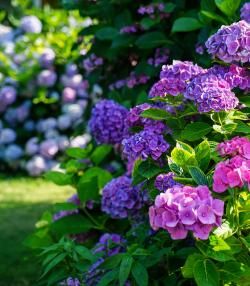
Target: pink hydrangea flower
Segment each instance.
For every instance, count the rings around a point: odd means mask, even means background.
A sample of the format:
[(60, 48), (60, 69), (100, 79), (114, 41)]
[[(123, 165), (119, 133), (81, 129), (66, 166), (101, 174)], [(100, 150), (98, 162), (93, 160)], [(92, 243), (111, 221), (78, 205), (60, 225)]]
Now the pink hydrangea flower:
[(155, 200), (155, 204), (149, 208), (149, 212), (150, 226), (156, 231), (161, 228), (166, 230), (169, 232), (172, 239), (185, 239), (189, 231), (192, 231), (195, 237), (201, 239), (206, 240), (214, 227), (220, 225), (224, 210), (224, 202), (218, 199), (213, 199), (207, 186), (190, 187), (188, 186), (180, 186), (176, 185), (169, 189), (164, 193), (158, 195)]

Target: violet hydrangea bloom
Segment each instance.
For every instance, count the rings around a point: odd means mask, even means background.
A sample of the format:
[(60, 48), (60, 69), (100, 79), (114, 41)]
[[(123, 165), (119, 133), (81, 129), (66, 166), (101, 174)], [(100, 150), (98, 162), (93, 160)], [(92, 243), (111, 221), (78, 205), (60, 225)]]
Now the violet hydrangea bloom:
[(89, 126), (92, 133), (98, 143), (115, 144), (120, 143), (127, 134), (127, 127), (125, 121), (128, 112), (126, 108), (120, 105), (112, 100), (103, 100), (98, 102), (92, 110), (91, 118), (89, 122)]
[(1, 104), (4, 104), (9, 105), (15, 102), (17, 93), (15, 88), (11, 86), (5, 86), (0, 89), (0, 100)]
[(155, 52), (154, 57), (148, 59), (148, 64), (152, 65), (156, 67), (157, 67), (162, 64), (164, 64), (168, 61), (169, 55), (169, 49), (165, 48), (157, 48)]
[(54, 85), (56, 81), (57, 77), (56, 73), (52, 70), (47, 69), (42, 71), (38, 74), (37, 82), (39, 86), (46, 87), (50, 87)]
[(48, 170), (48, 165), (45, 159), (41, 156), (34, 156), (26, 163), (26, 167), (25, 167), (27, 171), (30, 176), (38, 176), (42, 174), (43, 173)]
[(224, 110), (229, 110), (233, 109), (238, 105), (239, 101), (235, 94), (231, 91), (229, 83), (211, 74), (201, 74), (193, 79), (188, 85), (184, 96), (189, 99), (194, 100), (194, 101), (198, 108), (199, 112), (208, 112), (213, 111), (218, 112)]
[(143, 103), (145, 104), (138, 105), (130, 109), (127, 116), (126, 121), (127, 125), (130, 127), (141, 127), (145, 129), (143, 130), (150, 130), (156, 133), (161, 134), (166, 131), (167, 131), (167, 127), (166, 126), (162, 121), (150, 119), (151, 118), (144, 118), (140, 116), (142, 112), (149, 109), (153, 107), (153, 106), (147, 103)]
[(234, 156), (239, 155), (247, 159), (250, 159), (250, 141), (249, 139), (245, 137), (241, 137), (237, 136), (238, 137), (235, 137), (230, 140), (225, 141), (217, 145), (217, 150), (221, 157), (229, 156)]
[(50, 67), (53, 63), (55, 59), (56, 56), (54, 51), (50, 48), (46, 48), (41, 55), (39, 59), (40, 65), (45, 68), (46, 68)]
[(204, 240), (206, 240), (213, 228), (220, 225), (223, 213), (224, 213), (224, 202), (217, 199), (213, 199), (207, 186), (190, 187), (188, 186), (174, 186), (168, 189), (165, 193), (162, 193), (156, 197), (154, 205), (150, 207), (149, 211), (150, 225), (156, 231), (161, 228), (168, 231), (172, 239), (184, 239), (187, 237), (188, 231), (192, 231), (195, 237)]
[(236, 62), (247, 63), (250, 59), (250, 24), (243, 20), (238, 22), (234, 23), (229, 26), (223, 26), (213, 35), (207, 40), (206, 45), (209, 54), (211, 54), (214, 56), (227, 63)]
[(163, 65), (162, 70), (160, 74), (160, 81), (154, 84), (149, 93), (149, 97), (159, 97), (157, 96), (163, 97), (169, 94), (169, 95), (176, 96), (185, 92), (187, 83), (191, 80), (197, 75), (205, 72), (206, 71), (194, 63), (187, 61), (178, 61), (174, 60), (172, 65)]
[(40, 154), (46, 158), (51, 159), (49, 158), (53, 158), (56, 155), (59, 150), (59, 149), (58, 145), (56, 141), (52, 139), (50, 139), (43, 141), (40, 145)]
[(213, 190), (218, 193), (220, 193), (224, 192), (230, 188), (237, 188), (235, 187), (241, 188), (247, 185), (249, 190), (250, 188), (250, 160), (242, 157), (238, 155), (237, 155), (232, 158), (225, 161), (220, 162), (216, 165), (213, 178)]
[(134, 215), (143, 205), (143, 195), (141, 191), (138, 186), (133, 186), (130, 178), (126, 176), (122, 176), (112, 180), (104, 186), (102, 193), (102, 211), (108, 214), (113, 218), (121, 219), (126, 218), (131, 215)]
[(130, 162), (130, 160), (134, 160), (140, 158), (144, 160), (150, 157), (154, 160), (158, 160), (161, 156), (163, 153), (167, 152), (170, 146), (165, 140), (162, 134), (157, 134), (154, 132), (149, 130), (145, 130), (131, 136), (127, 139), (122, 140), (123, 150), (123, 154)]
[(27, 33), (35, 33), (37, 34), (41, 32), (42, 30), (42, 25), (41, 21), (35, 16), (31, 15), (30, 16), (26, 16), (21, 19), (21, 23), (20, 26), (23, 31)]
[(250, 2), (246, 3), (242, 6), (242, 7), (240, 11), (240, 15), (241, 19), (246, 21), (246, 22), (250, 23)]
[(120, 29), (120, 33), (123, 34), (131, 34), (135, 33), (139, 31), (139, 27), (138, 29), (137, 25), (131, 25), (129, 26), (125, 26)]
[(169, 173), (161, 174), (160, 174), (156, 177), (154, 185), (155, 187), (156, 188), (161, 191), (165, 191), (170, 188), (171, 188), (176, 185), (180, 185), (179, 183), (175, 181), (173, 177), (174, 177), (174, 173), (170, 172)]

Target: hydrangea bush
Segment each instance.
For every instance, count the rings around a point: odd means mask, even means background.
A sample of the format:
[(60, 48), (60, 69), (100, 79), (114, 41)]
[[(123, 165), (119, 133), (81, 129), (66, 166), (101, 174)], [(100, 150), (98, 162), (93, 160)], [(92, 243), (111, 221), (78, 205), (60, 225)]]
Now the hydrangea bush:
[[(108, 99), (103, 99), (96, 103), (91, 112), (88, 124), (93, 140), (84, 148), (71, 147), (66, 150), (66, 159), (61, 165), (61, 170), (48, 172), (46, 178), (60, 185), (72, 185), (76, 190), (76, 195), (65, 203), (56, 204), (51, 212), (46, 212), (37, 224), (37, 230), (26, 239), (26, 244), (36, 249), (43, 248), (40, 256), (43, 264), (42, 278), (47, 285), (183, 285), (213, 286), (228, 285), (248, 285), (250, 273), (249, 254), (250, 145), (249, 110), (249, 60), (250, 52), (248, 38), (250, 26), (245, 19), (236, 18), (244, 8), (236, 1), (216, 1), (211, 5), (206, 1), (202, 1), (200, 16), (223, 22), (223, 26), (210, 32), (201, 44), (211, 55), (211, 60), (203, 64), (187, 57), (182, 61), (173, 59), (168, 63), (159, 63), (158, 78), (151, 78), (145, 91), (147, 98), (141, 98), (139, 93), (134, 99), (121, 97), (123, 92), (109, 93)], [(171, 15), (158, 1), (140, 6), (139, 13), (154, 21), (167, 21)], [(90, 1), (78, 1), (79, 5), (86, 5), (89, 13), (96, 15), (101, 8), (111, 13), (120, 7), (120, 1), (114, 1), (114, 7), (106, 2), (104, 7), (98, 2), (93, 7)], [(110, 38), (115, 32), (112, 27), (105, 27), (105, 33), (97, 28), (96, 41), (113, 42), (115, 38)], [(173, 34), (194, 25), (178, 17), (173, 24)], [(126, 29), (122, 29), (122, 35), (142, 33), (140, 24), (128, 22)], [(130, 80), (136, 84), (136, 79), (132, 75)], [(157, 40), (161, 42), (161, 37), (158, 33)], [(133, 91), (139, 87), (134, 84)]]

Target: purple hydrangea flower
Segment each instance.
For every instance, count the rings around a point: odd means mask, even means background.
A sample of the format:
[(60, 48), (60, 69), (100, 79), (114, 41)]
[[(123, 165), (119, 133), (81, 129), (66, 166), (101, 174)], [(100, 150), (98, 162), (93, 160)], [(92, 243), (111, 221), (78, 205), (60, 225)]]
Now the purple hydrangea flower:
[(57, 74), (52, 70), (47, 70), (49, 69), (41, 71), (38, 75), (37, 80), (38, 85), (44, 87), (50, 87), (54, 85), (57, 79)]
[(39, 147), (38, 138), (36, 137), (32, 138), (31, 138), (26, 142), (25, 149), (26, 154), (30, 155), (34, 155), (39, 152)]
[(238, 105), (239, 101), (235, 94), (231, 91), (229, 83), (219, 78), (212, 74), (204, 74), (196, 77), (189, 83), (186, 90), (185, 97), (194, 101), (198, 108), (199, 112), (208, 112), (213, 111), (218, 112), (224, 110), (229, 110), (233, 109)]
[(62, 93), (63, 102), (68, 103), (75, 102), (77, 96), (76, 94), (76, 90), (69, 87), (68, 87), (64, 88), (64, 89)]
[(162, 133), (167, 131), (167, 127), (166, 126), (162, 121), (150, 119), (148, 118), (144, 118), (140, 116), (142, 112), (149, 109), (153, 107), (153, 106), (147, 103), (143, 103), (145, 104), (138, 105), (133, 108), (130, 109), (127, 116), (126, 120), (126, 124), (130, 127), (143, 127), (144, 129), (145, 130), (149, 130), (158, 134), (162, 134)]
[(168, 231), (172, 239), (185, 239), (189, 231), (192, 231), (195, 237), (204, 240), (208, 239), (209, 234), (214, 227), (220, 226), (222, 217), (224, 212), (224, 202), (213, 198), (207, 186), (190, 187), (188, 186), (174, 186), (168, 189), (165, 193), (162, 193), (156, 197), (154, 205), (150, 207), (149, 212), (150, 224), (155, 231), (161, 228)]
[(242, 6), (242, 7), (240, 11), (241, 12), (240, 15), (241, 19), (246, 21), (246, 22), (250, 23), (250, 2), (246, 3)]
[(246, 68), (244, 68), (234, 64), (233, 64), (228, 67), (229, 66), (222, 66), (216, 65), (208, 70), (208, 74), (213, 74), (229, 83), (231, 89), (236, 88), (236, 87), (242, 89), (242, 90), (246, 90), (250, 89), (250, 71)]
[(50, 48), (46, 48), (41, 55), (39, 59), (40, 65), (45, 68), (49, 68), (53, 63), (55, 59), (55, 55), (56, 56), (54, 51)]
[(47, 164), (47, 163), (43, 157), (39, 156), (34, 156), (28, 161), (26, 165), (26, 169), (30, 176), (38, 176), (45, 172), (48, 169)]
[(83, 61), (83, 66), (86, 71), (87, 72), (89, 73), (96, 69), (98, 67), (102, 65), (103, 65), (103, 58), (99, 57), (98, 58), (95, 54), (91, 54), (90, 56)]
[(169, 95), (176, 96), (185, 92), (187, 83), (193, 78), (197, 75), (206, 71), (197, 65), (187, 61), (181, 62), (183, 61), (173, 61), (173, 65), (163, 65), (162, 70), (160, 74), (160, 81), (154, 84), (149, 93), (149, 97), (159, 97), (157, 96), (163, 97), (169, 94)]
[(50, 139), (43, 141), (40, 145), (40, 154), (46, 158), (51, 159), (49, 158), (53, 158), (56, 155), (59, 150), (59, 149), (58, 145), (56, 141), (52, 139)]
[(92, 110), (91, 118), (89, 122), (90, 129), (97, 142), (100, 143), (113, 144), (120, 143), (127, 134), (127, 127), (125, 121), (128, 111), (122, 106), (112, 100), (103, 100), (98, 102)]
[(206, 45), (209, 54), (211, 54), (214, 56), (227, 63), (236, 62), (240, 62), (245, 63), (249, 62), (250, 58), (250, 24), (243, 20), (238, 22), (234, 23), (229, 26), (223, 26), (213, 35), (207, 40)]
[(8, 144), (14, 142), (16, 139), (16, 132), (13, 130), (9, 128), (5, 128), (0, 131), (0, 143), (3, 144)]
[(71, 127), (72, 123), (71, 117), (67, 114), (62, 114), (64, 115), (60, 115), (57, 120), (57, 124), (59, 129), (61, 130), (65, 130)]
[(5, 86), (0, 89), (0, 100), (1, 104), (4, 104), (9, 105), (15, 102), (16, 98), (16, 95), (17, 93), (15, 88), (11, 86)]
[(149, 58), (147, 62), (148, 62), (148, 64), (152, 65), (156, 67), (157, 67), (163, 64), (166, 64), (167, 60), (168, 62), (169, 54), (169, 49), (165, 48), (157, 48), (156, 50), (153, 58)]
[(12, 144), (8, 146), (7, 147), (5, 150), (5, 154), (4, 154), (6, 161), (12, 161), (20, 159), (20, 158), (23, 154), (23, 151), (21, 147), (15, 144)]
[(150, 157), (154, 160), (158, 160), (161, 156), (163, 153), (167, 152), (170, 146), (169, 145), (161, 134), (156, 134), (156, 133), (149, 130), (144, 130), (129, 137), (129, 138), (125, 139), (122, 141), (123, 149), (123, 154), (130, 162), (130, 160), (134, 160), (140, 158), (144, 160)]
[(142, 193), (138, 186), (133, 186), (130, 178), (126, 176), (122, 176), (112, 180), (103, 188), (102, 195), (102, 211), (108, 214), (113, 218), (120, 218), (118, 219), (126, 218), (131, 215), (134, 215), (143, 205), (143, 200)]
[(42, 24), (40, 20), (35, 16), (31, 15), (32, 16), (26, 16), (21, 19), (21, 23), (20, 26), (23, 31), (27, 33), (35, 33), (37, 34), (41, 32), (42, 30)]
[(67, 278), (64, 284), (61, 285), (70, 286), (81, 286), (81, 284), (78, 278), (74, 278), (71, 277)]
[(154, 185), (155, 187), (156, 188), (161, 191), (165, 191), (170, 188), (171, 188), (176, 185), (180, 185), (179, 183), (175, 181), (173, 177), (174, 177), (174, 173), (170, 172), (169, 173), (161, 174), (160, 174), (156, 177)]
[(123, 34), (132, 34), (138, 32), (138, 30), (139, 30), (137, 25), (131, 25), (129, 26), (124, 26), (124, 27), (120, 29), (120, 33)]

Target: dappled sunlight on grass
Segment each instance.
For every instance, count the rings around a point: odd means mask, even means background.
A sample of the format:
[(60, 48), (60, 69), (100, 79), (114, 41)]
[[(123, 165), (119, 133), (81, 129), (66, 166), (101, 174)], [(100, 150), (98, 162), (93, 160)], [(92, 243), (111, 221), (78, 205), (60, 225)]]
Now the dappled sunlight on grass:
[(52, 203), (56, 202), (65, 201), (73, 191), (70, 187), (60, 187), (56, 186), (52, 183), (44, 181), (43, 179), (21, 178), (8, 179), (0, 177), (0, 224), (1, 228), (0, 243), (0, 286), (32, 286), (37, 284), (34, 281), (38, 278), (39, 272), (38, 265), (31, 260), (29, 250), (24, 247), (22, 243), (26, 236), (31, 233), (35, 223), (39, 218), (43, 212), (49, 208)]

